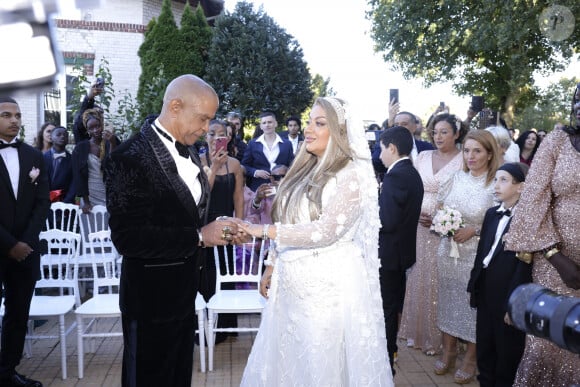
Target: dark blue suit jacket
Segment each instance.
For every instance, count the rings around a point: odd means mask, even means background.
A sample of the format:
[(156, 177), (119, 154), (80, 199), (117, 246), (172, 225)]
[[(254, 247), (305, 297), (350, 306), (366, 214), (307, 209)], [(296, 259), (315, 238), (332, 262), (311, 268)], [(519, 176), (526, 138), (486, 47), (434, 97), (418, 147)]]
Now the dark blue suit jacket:
[[(244, 166), (247, 179), (247, 186), (254, 192), (262, 184), (271, 182), (269, 179), (254, 178), (254, 174), (256, 170), (263, 170), (270, 171), (270, 164), (263, 152), (263, 147), (262, 143), (258, 142), (255, 139), (250, 141), (247, 148), (244, 153), (242, 164)], [(294, 158), (292, 145), (288, 140), (284, 140), (279, 145), (280, 152), (274, 164), (290, 166)]]
[[(476, 256), (468, 285), (467, 291), (471, 293), (470, 301), (471, 307), (478, 307), (480, 294), (485, 294), (486, 305), (493, 305), (495, 310), (503, 317), (507, 309), (509, 297), (514, 289), (521, 284), (532, 282), (532, 266), (516, 258), (515, 252), (504, 250), (504, 243), (500, 241), (493, 252), (492, 259), (486, 269), (486, 281), (481, 281), (483, 266), (483, 260), (489, 252), (493, 244), (500, 219), (497, 213), (498, 205), (487, 210), (483, 223)], [(511, 219), (503, 232), (502, 237), (508, 232), (511, 223)]]
[[(283, 131), (278, 133), (281, 138), (289, 140), (289, 132), (287, 131)], [(304, 137), (302, 133), (300, 131), (298, 134), (298, 141), (304, 141)]]
[(398, 162), (389, 173), (385, 173), (379, 199), (381, 227), (379, 234), (379, 253), (382, 270), (393, 270), (404, 271), (413, 265), (416, 260), (416, 238), (418, 223), (424, 191), (423, 184), (420, 176), (409, 158)]
[[(372, 155), (372, 161), (374, 169), (377, 174), (383, 174), (387, 171), (380, 158), (381, 149), (380, 145), (380, 141), (377, 141), (373, 150)], [(430, 142), (419, 140), (414, 139), (415, 144), (417, 148), (417, 152), (420, 153), (426, 150), (434, 150), (435, 148)]]
[(75, 196), (75, 192), (73, 176), (72, 159), (71, 155), (67, 150), (66, 156), (62, 158), (55, 175), (54, 170), (54, 150), (50, 149), (43, 154), (45, 164), (49, 181), (49, 190), (64, 190), (65, 194), (63, 202), (68, 203), (74, 203)]

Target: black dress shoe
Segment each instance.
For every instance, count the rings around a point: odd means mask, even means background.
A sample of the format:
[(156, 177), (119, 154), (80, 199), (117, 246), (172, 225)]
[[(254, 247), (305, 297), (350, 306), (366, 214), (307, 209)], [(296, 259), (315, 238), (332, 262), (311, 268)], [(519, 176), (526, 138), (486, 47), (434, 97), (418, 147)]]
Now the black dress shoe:
[(2, 387), (6, 386), (7, 387), (41, 387), (43, 386), (41, 382), (27, 378), (26, 376), (16, 373), (5, 381), (4, 380), (0, 381), (2, 383)]

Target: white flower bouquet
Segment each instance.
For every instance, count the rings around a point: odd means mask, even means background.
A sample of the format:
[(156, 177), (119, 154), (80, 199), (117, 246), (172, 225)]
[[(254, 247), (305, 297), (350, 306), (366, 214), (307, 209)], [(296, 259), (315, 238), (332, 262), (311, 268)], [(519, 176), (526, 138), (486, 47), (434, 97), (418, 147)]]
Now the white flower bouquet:
[[(452, 237), (458, 230), (464, 226), (462, 215), (458, 210), (446, 206), (439, 210), (438, 210), (433, 218), (430, 229), (443, 237)], [(451, 238), (451, 247), (449, 255), (457, 261), (459, 254), (457, 243)]]

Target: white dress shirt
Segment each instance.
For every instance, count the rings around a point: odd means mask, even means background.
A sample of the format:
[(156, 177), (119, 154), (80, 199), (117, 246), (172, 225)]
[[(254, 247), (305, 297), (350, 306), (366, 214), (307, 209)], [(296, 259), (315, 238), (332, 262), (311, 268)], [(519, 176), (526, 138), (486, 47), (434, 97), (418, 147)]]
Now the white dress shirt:
[(154, 129), (154, 131), (159, 137), (170, 153), (176, 164), (178, 173), (189, 189), (196, 203), (198, 205), (202, 195), (202, 188), (198, 177), (200, 170), (196, 164), (191, 159), (180, 156), (175, 146), (175, 139), (161, 124), (159, 120), (155, 120), (155, 126), (166, 133), (173, 141), (171, 141), (167, 138), (159, 133)]
[(263, 134), (255, 140), (263, 145), (263, 152), (265, 156), (270, 164), (270, 170), (272, 170), (276, 164), (276, 160), (279, 156), (280, 152), (279, 144), (283, 142), (283, 141), (277, 133), (276, 138), (273, 143), (271, 149), (268, 145)]
[(391, 171), (396, 164), (403, 160), (406, 160), (411, 159), (407, 156), (404, 156), (394, 162), (388, 167), (387, 172), (388, 174)]
[[(18, 190), (20, 170), (18, 152), (18, 148), (8, 147), (0, 150), (0, 154), (8, 171), (11, 183), (12, 189), (16, 198), (18, 197)], [(16, 138), (14, 138), (10, 143), (16, 142)], [(0, 142), (6, 143), (4, 140)]]
[[(509, 221), (513, 215), (514, 211), (514, 207), (510, 209), (511, 213), (510, 216), (504, 215), (499, 221), (495, 236), (494, 242), (490, 250), (486, 256), (483, 260), (483, 268), (487, 268), (493, 256), (493, 253), (500, 242), (502, 238), (502, 235)], [(502, 204), (498, 209), (497, 212), (501, 212), (506, 210)]]

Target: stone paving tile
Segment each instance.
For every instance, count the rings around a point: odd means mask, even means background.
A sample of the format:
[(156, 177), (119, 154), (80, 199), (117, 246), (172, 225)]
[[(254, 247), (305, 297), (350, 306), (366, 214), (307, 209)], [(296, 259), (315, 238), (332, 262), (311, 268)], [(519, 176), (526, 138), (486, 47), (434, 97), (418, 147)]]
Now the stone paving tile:
[[(67, 380), (61, 380), (60, 347), (57, 340), (35, 340), (32, 344), (32, 353), (30, 358), (24, 357), (17, 371), (33, 378), (42, 381), (45, 387), (120, 387), (122, 351), (122, 338), (117, 337), (95, 340), (96, 353), (85, 353), (84, 379), (78, 379), (76, 336), (76, 330), (67, 337), (67, 358), (68, 376)], [(214, 371), (201, 373), (199, 369), (199, 348), (195, 347), (194, 362), (193, 387), (238, 387), (255, 335), (252, 333), (241, 333), (236, 337), (230, 337), (224, 342), (216, 346), (214, 357)], [(400, 387), (411, 386), (415, 387), (432, 386), (444, 387), (459, 386), (453, 382), (453, 373), (441, 376), (435, 375), (431, 369), (436, 357), (424, 355), (421, 351), (407, 348), (402, 340), (399, 346), (399, 359), (396, 368), (395, 386)], [(36, 330), (44, 332), (57, 332), (57, 321), (50, 321)], [(258, 326), (258, 317), (240, 317), (240, 324), (248, 324), (248, 318), (253, 326)], [(104, 326), (113, 330), (121, 329), (117, 318), (109, 322)], [(478, 386), (475, 381), (465, 386)], [(71, 321), (75, 316), (67, 316)], [(85, 349), (90, 348), (86, 342)]]

